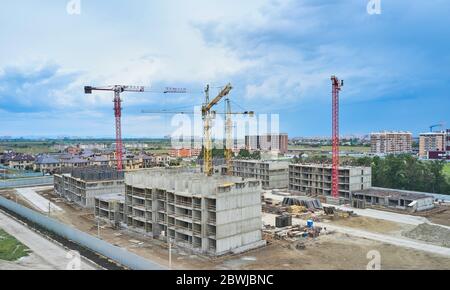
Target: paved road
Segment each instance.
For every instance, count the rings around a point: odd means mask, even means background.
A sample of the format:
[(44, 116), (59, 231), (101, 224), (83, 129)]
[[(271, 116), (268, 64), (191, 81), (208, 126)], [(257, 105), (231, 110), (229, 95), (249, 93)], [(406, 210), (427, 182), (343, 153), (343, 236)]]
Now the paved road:
[(35, 187), (33, 188), (17, 188), (15, 189), (17, 193), (29, 202), (37, 209), (42, 212), (47, 213), (49, 209), (49, 202), (50, 204), (51, 210), (52, 212), (59, 211), (63, 211), (60, 207), (38, 194), (36, 191), (39, 190), (51, 189), (53, 187)]
[[(405, 238), (389, 236), (389, 235), (374, 233), (362, 230), (341, 226), (332, 225), (327, 223), (316, 223), (314, 224), (321, 227), (325, 227), (330, 230), (354, 236), (364, 238), (394, 245), (432, 253), (446, 256), (450, 257), (450, 248), (442, 247), (429, 244)], [(267, 224), (275, 225), (275, 216), (277, 215), (264, 213), (263, 216), (263, 221)], [(292, 221), (293, 225), (300, 224), (306, 224), (306, 221), (297, 218), (293, 218)]]
[[(4, 214), (0, 212), (0, 225), (2, 229), (12, 236), (13, 236), (33, 251), (33, 254), (40, 258), (45, 263), (47, 268), (58, 270), (65, 270), (71, 261), (68, 257), (68, 252), (62, 247), (41, 236), (27, 227)], [(96, 268), (82, 259), (81, 262), (81, 269), (86, 270), (95, 270)]]

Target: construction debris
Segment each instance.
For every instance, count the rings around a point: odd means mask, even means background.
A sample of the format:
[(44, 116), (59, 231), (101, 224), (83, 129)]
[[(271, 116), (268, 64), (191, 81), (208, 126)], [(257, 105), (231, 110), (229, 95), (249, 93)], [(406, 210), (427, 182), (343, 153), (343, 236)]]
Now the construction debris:
[(293, 241), (297, 241), (298, 239), (307, 238), (315, 238), (319, 236), (322, 230), (322, 227), (315, 227), (313, 226), (309, 227), (306, 225), (297, 225), (293, 226), (290, 226), (282, 228), (277, 228), (270, 226), (266, 226), (264, 230), (263, 230), (265, 237), (281, 240)]

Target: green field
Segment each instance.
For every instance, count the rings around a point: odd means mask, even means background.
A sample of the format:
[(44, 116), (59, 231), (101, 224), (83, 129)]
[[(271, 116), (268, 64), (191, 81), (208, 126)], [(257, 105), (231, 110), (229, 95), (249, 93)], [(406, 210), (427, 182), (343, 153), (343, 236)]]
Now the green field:
[(10, 235), (5, 232), (4, 230), (0, 229), (0, 260), (11, 261), (15, 261), (21, 258), (21, 257), (28, 256), (29, 250), (26, 246), (21, 243), (16, 239)]
[(32, 154), (36, 154), (44, 152), (55, 152), (52, 148), (55, 144), (51, 142), (29, 141), (16, 141), (14, 142), (0, 142), (0, 152), (2, 152), (6, 150), (11, 150), (18, 153)]

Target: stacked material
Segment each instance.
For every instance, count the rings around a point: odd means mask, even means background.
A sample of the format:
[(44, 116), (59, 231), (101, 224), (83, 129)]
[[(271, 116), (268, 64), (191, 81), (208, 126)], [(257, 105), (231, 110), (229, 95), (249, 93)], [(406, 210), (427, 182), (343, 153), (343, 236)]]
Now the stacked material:
[(293, 205), (293, 206), (288, 207), (288, 212), (292, 214), (298, 214), (303, 213), (307, 211), (307, 208), (304, 206)]
[(310, 198), (306, 197), (297, 196), (294, 196), (290, 197), (285, 197), (283, 200), (282, 205), (285, 206), (292, 206), (294, 205), (299, 206), (303, 206), (310, 210), (321, 209), (322, 209), (322, 205), (320, 201), (317, 199)]
[(292, 216), (286, 215), (280, 215), (282, 216), (277, 216), (276, 219), (275, 223), (277, 228), (281, 228), (291, 226), (292, 224)]

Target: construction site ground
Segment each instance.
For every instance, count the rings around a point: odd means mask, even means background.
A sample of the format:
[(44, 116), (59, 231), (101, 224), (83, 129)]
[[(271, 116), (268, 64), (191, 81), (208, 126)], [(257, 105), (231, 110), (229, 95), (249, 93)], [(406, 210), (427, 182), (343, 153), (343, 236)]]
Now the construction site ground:
[[(329, 230), (329, 234), (323, 234), (313, 240), (309, 238), (302, 242), (295, 242), (284, 240), (269, 240), (267, 246), (241, 254), (213, 258), (196, 255), (175, 247), (172, 256), (172, 267), (176, 269), (361, 269), (365, 269), (370, 260), (367, 256), (369, 251), (376, 250), (381, 254), (381, 269), (450, 269), (450, 256), (442, 255), (406, 247), (385, 243), (381, 241), (348, 234)], [(168, 266), (168, 248), (166, 243), (150, 238), (145, 238), (141, 235), (131, 233), (127, 231), (118, 231), (103, 225), (100, 230), (101, 238), (115, 245), (119, 246), (162, 265)], [(52, 190), (48, 189), (37, 193), (57, 204), (63, 211), (52, 213), (52, 217), (92, 235), (97, 235), (97, 226), (92, 212), (69, 204), (55, 196)], [(401, 233), (415, 227), (414, 225), (394, 222), (367, 217), (358, 216), (342, 220), (336, 220), (325, 222), (335, 227), (344, 226), (342, 227), (395, 237), (401, 237)], [(4, 196), (15, 199), (15, 190), (0, 192)], [(19, 203), (31, 207), (27, 202), (18, 198)], [(305, 247), (297, 247), (298, 243), (303, 243)]]

